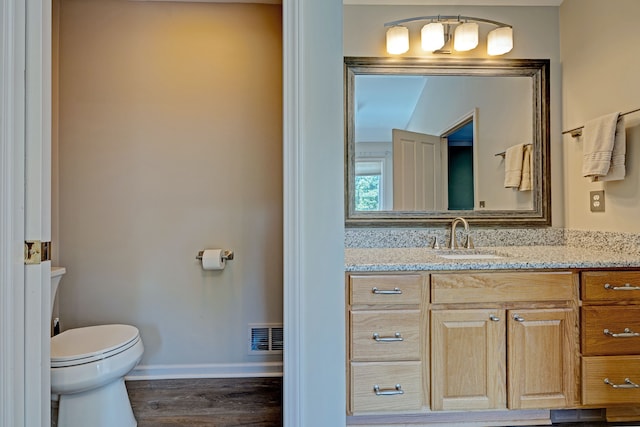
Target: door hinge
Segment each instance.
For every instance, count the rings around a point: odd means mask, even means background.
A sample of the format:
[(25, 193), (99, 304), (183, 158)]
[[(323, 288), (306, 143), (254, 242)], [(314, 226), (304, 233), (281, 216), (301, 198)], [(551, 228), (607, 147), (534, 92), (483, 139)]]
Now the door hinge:
[(24, 247), (24, 263), (28, 265), (35, 264), (39, 264), (42, 262), (51, 260), (51, 242), (42, 242), (38, 240), (26, 240)]

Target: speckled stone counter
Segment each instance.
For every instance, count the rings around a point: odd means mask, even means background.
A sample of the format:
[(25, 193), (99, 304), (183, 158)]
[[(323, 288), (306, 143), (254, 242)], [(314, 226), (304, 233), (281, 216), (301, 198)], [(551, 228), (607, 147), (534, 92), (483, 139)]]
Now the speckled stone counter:
[[(611, 252), (567, 246), (499, 246), (476, 249), (476, 253), (494, 254), (497, 258), (485, 259), (446, 259), (439, 255), (449, 253), (445, 250), (437, 251), (425, 248), (345, 248), (345, 270), (349, 272), (417, 271), (470, 270), (531, 269), (611, 268), (630, 267), (640, 267), (640, 255)], [(464, 254), (463, 250), (457, 250), (455, 254)]]

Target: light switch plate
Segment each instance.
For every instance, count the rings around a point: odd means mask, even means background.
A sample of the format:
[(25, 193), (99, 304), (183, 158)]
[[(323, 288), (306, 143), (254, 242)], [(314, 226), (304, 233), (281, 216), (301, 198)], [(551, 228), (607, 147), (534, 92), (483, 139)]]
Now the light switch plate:
[(605, 205), (604, 190), (600, 190), (598, 191), (590, 191), (590, 208), (591, 212), (605, 212)]

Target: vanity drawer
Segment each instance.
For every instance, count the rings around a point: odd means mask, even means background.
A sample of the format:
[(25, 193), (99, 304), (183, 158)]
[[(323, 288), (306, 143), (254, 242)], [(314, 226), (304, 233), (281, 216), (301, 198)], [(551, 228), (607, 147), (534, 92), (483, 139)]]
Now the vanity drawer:
[(422, 367), (420, 362), (416, 362), (372, 363), (351, 363), (351, 410), (353, 414), (364, 413), (402, 412), (407, 411), (414, 412), (423, 409), (425, 399), (423, 389)]
[(423, 276), (419, 275), (350, 275), (350, 296), (352, 305), (362, 304), (371, 305), (414, 304), (419, 305), (422, 301), (422, 292)]
[(489, 272), (491, 273), (445, 274), (432, 274), (431, 279), (431, 298), (433, 303), (485, 303), (531, 301), (562, 301), (571, 300), (577, 297), (573, 284), (573, 274), (569, 272), (511, 272), (507, 273)]
[[(599, 357), (583, 357), (582, 362), (582, 403), (586, 405), (629, 404), (637, 405), (640, 401), (640, 356), (601, 356)], [(632, 383), (624, 383), (626, 378)], [(605, 383), (605, 378), (610, 384)], [(636, 388), (634, 384), (639, 384)]]
[(640, 271), (595, 271), (591, 272), (582, 272), (582, 301), (619, 301), (623, 302), (632, 301), (636, 303), (640, 302)]
[(607, 306), (587, 306), (582, 308), (582, 355), (621, 355), (640, 354), (640, 306), (611, 307)]
[(420, 360), (420, 310), (379, 310), (377, 311), (352, 311), (350, 315), (351, 347), (351, 360), (360, 361)]

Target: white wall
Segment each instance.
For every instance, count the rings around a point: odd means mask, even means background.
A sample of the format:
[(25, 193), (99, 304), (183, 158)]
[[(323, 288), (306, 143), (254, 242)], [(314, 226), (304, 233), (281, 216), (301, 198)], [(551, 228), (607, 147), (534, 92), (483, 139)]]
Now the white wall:
[(438, 76), (428, 78), (423, 92), (417, 104), (407, 130), (435, 135), (440, 135), (474, 112), (474, 108), (478, 110), (477, 125), (477, 149), (474, 153), (478, 167), (474, 171), (477, 191), (475, 201), (476, 209), (479, 209), (478, 202), (483, 200), (487, 209), (533, 209), (533, 201), (531, 191), (520, 191), (504, 187), (504, 158), (494, 156), (515, 144), (532, 143), (533, 133), (533, 125), (532, 86), (529, 78), (515, 77), (487, 77), (467, 78)]
[[(281, 360), (281, 356), (260, 357), (247, 355), (248, 323), (282, 322), (282, 6), (192, 3), (62, 0), (60, 17), (59, 230), (59, 263), (68, 268), (58, 295), (63, 328), (118, 322), (139, 326), (145, 346), (143, 365), (217, 365)], [(214, 247), (233, 249), (236, 256), (222, 272), (203, 271), (195, 258), (198, 250)]]
[[(552, 226), (559, 227), (564, 226), (563, 195), (563, 185), (561, 137), (561, 77), (559, 45), (559, 11), (557, 7), (481, 7), (459, 6), (344, 6), (344, 45), (343, 52), (345, 56), (389, 56), (385, 49), (385, 22), (417, 16), (445, 14), (459, 14), (480, 17), (508, 23), (514, 26), (514, 49), (501, 58), (523, 58), (550, 59), (550, 77), (551, 93), (550, 97), (551, 135), (550, 141), (552, 208)], [(417, 38), (422, 23), (409, 24), (412, 41), (410, 51), (403, 56), (414, 57), (428, 57), (434, 54), (422, 52)], [(463, 57), (486, 58), (485, 33), (490, 29), (486, 26), (481, 26), (481, 41), (479, 47), (469, 52), (459, 52), (439, 58)]]
[[(637, 53), (640, 42), (637, 19), (640, 14), (640, 3), (636, 0), (565, 0), (560, 8), (561, 52), (563, 75), (563, 120), (565, 130), (584, 125), (586, 121), (614, 111), (624, 112), (640, 108), (640, 81), (638, 77), (640, 57)], [(582, 149), (583, 141), (565, 134), (562, 142), (564, 154), (565, 184), (565, 211), (567, 227), (576, 229), (629, 232), (640, 232), (640, 223), (636, 221), (640, 213), (640, 185), (640, 112), (626, 116), (627, 152), (626, 162), (627, 176), (623, 181), (593, 183), (581, 176)], [(591, 213), (589, 207), (589, 191), (605, 190), (605, 212)]]

